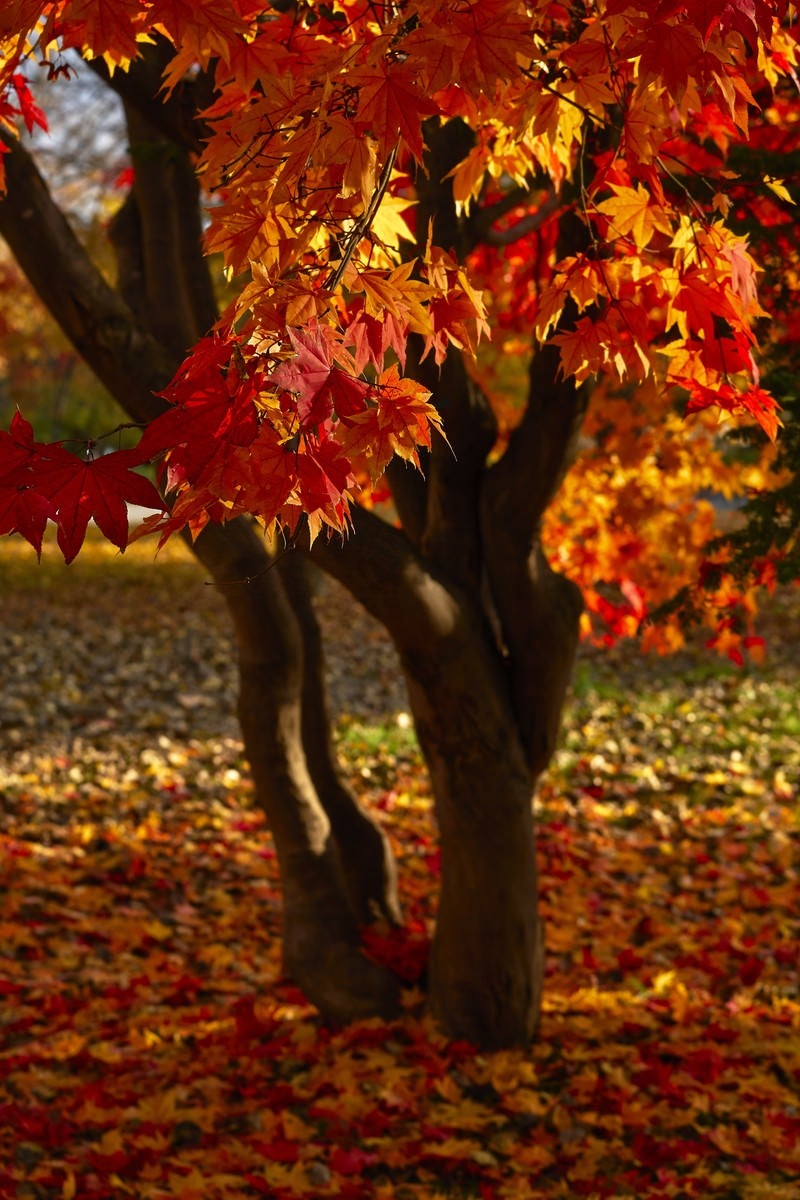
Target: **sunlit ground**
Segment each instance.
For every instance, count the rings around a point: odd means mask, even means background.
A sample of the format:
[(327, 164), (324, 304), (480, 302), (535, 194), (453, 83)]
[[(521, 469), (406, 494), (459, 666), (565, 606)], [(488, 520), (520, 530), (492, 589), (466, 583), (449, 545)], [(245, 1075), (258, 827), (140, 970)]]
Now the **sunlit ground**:
[[(539, 1043), (531, 1051), (482, 1055), (443, 1040), (423, 1015), (419, 990), (409, 986), (405, 1019), (330, 1033), (280, 971), (280, 896), (271, 841), (252, 797), (231, 712), (234, 678), (225, 623), (213, 591), (181, 548), (167, 550), (155, 566), (149, 546), (122, 557), (95, 544), (68, 570), (48, 551), (41, 569), (27, 546), (0, 542), (3, 607), (0, 787), (3, 805), (0, 930), (0, 1197), (229, 1200), (251, 1197), (498, 1197), (604, 1197), (796, 1200), (800, 1193), (800, 900), (797, 797), (800, 745), (793, 660), (783, 620), (775, 624), (776, 659), (743, 674), (701, 658), (649, 663), (584, 661), (555, 769), (538, 796), (540, 857), (549, 949), (548, 983)], [(355, 784), (389, 830), (399, 861), (408, 927), (397, 938), (373, 943), (412, 979), (422, 965), (434, 911), (438, 857), (426, 779), (392, 679), (383, 679), (387, 710), (339, 712), (339, 739)], [(391, 675), (393, 660), (337, 593), (322, 592), (326, 624), (341, 631), (340, 656), (367, 640), (380, 673)], [(349, 701), (353, 685), (338, 679), (338, 695)]]

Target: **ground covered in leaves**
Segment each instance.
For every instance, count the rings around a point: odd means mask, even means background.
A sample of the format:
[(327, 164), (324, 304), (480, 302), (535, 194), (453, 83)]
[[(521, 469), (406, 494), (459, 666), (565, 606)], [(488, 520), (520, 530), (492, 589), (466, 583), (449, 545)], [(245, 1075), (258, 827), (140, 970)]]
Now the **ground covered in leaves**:
[(153, 565), (149, 548), (116, 559), (95, 544), (69, 569), (7, 541), (0, 546), (5, 628), (0, 645), (0, 800), (4, 814), (0, 844), (0, 1197), (72, 1200), (244, 1200), (251, 1197), (434, 1198), (606, 1197), (795, 1200), (800, 1196), (800, 923), (798, 650), (789, 633), (799, 610), (791, 596), (773, 619), (771, 660), (742, 672), (688, 654), (668, 662), (583, 659), (562, 748), (539, 798), (541, 872), (549, 945), (548, 985), (539, 1042), (531, 1053), (482, 1054), (442, 1039), (424, 1016), (414, 984), (433, 920), (438, 860), (429, 796), (391, 652), (375, 628), (326, 585), (319, 597), (333, 646), (332, 680), (341, 749), (361, 793), (383, 819), (399, 858), (408, 926), (388, 949), (409, 979), (406, 1017), (390, 1025), (368, 1022), (334, 1033), (321, 1028), (304, 999), (281, 974), (279, 893), (272, 844), (251, 795), (231, 713), (234, 681), (226, 626), (212, 587), (178, 547)]

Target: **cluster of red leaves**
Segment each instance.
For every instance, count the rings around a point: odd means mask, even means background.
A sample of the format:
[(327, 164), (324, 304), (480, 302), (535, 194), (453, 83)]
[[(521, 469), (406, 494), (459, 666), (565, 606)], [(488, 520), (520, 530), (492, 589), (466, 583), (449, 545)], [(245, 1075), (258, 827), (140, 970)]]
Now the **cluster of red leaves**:
[[(38, 127), (46, 132), (48, 128), (46, 115), (34, 100), (25, 77), (20, 72), (12, 74), (11, 81), (14, 97), (8, 92), (0, 95), (0, 122), (12, 126), (17, 118), (21, 118), (30, 134)], [(0, 155), (6, 149), (0, 146)]]
[[(240, 747), (221, 738), (153, 745), (130, 738), (126, 768), (101, 751), (7, 756), (0, 767), (6, 817), (0, 848), (3, 876), (0, 1060), (0, 1193), (42, 1200), (237, 1200), (341, 1197), (345, 1200), (421, 1200), (449, 1196), (502, 1200), (587, 1197), (647, 1200), (768, 1200), (791, 1197), (800, 1173), (797, 804), (779, 774), (757, 778), (733, 755), (725, 766), (660, 767), (597, 745), (540, 794), (538, 846), (550, 958), (542, 1027), (533, 1051), (477, 1054), (468, 1045), (447, 1043), (419, 1012), (419, 993), (409, 990), (405, 1017), (388, 1025), (370, 1021), (336, 1034), (321, 1028), (301, 995), (281, 976), (278, 871), (268, 833), (240, 775)], [(423, 963), (440, 865), (426, 781), (415, 771), (370, 797), (398, 852), (407, 925), (399, 939), (382, 936), (380, 949), (411, 982)], [(625, 730), (641, 732), (645, 714), (629, 708)], [(72, 570), (57, 591), (65, 608)], [(354, 763), (354, 781), (364, 791), (364, 770)]]
[(139, 451), (120, 450), (95, 457), (90, 447), (85, 458), (72, 453), (59, 444), (44, 444), (35, 442), (31, 425), (16, 412), (8, 432), (0, 430), (0, 458), (3, 468), (0, 477), (0, 534), (20, 533), (41, 555), (43, 535), (50, 519), (56, 524), (59, 546), (67, 563), (74, 559), (83, 543), (89, 521), (93, 519), (103, 534), (115, 546), (124, 550), (128, 540), (128, 503), (163, 511), (163, 501), (151, 482), (135, 470), (143, 461)]
[[(431, 431), (441, 426), (427, 390), (410, 379), (401, 378), (395, 366), (384, 368), (385, 346), (355, 321), (343, 340), (329, 327), (314, 323), (307, 328), (287, 330), (288, 353), (255, 357), (234, 338), (210, 337), (200, 342), (164, 394), (171, 407), (149, 425), (136, 449), (141, 461), (165, 455), (167, 491), (177, 497), (169, 518), (151, 520), (143, 531), (160, 530), (163, 539), (187, 524), (195, 535), (210, 519), (229, 520), (242, 513), (255, 514), (268, 529), (280, 514), (290, 533), (304, 513), (313, 538), (323, 524), (338, 530), (347, 524), (350, 497), (358, 478), (376, 482), (395, 453), (418, 466), (417, 447), (430, 445)], [(373, 382), (363, 378), (364, 367), (372, 368)]]

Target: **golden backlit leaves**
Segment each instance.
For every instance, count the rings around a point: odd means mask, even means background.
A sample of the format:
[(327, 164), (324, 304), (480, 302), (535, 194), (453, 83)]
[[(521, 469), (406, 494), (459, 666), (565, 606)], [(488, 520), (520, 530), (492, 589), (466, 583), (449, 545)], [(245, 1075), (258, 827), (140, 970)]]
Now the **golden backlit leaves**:
[[(594, 389), (583, 434), (581, 451), (545, 520), (545, 540), (553, 562), (581, 585), (587, 604), (583, 631), (600, 642), (637, 634), (647, 647), (671, 653), (684, 642), (686, 631), (676, 618), (654, 624), (647, 622), (647, 613), (699, 578), (710, 538), (719, 534), (744, 496), (773, 487), (774, 447), (764, 440), (759, 454), (746, 465), (727, 454), (714, 409), (692, 416), (690, 436), (681, 406), (650, 377), (631, 394), (627, 389), (606, 387)], [(719, 653), (758, 655), (758, 642), (748, 642), (755, 616), (752, 598), (734, 586), (729, 594), (707, 597), (706, 618), (714, 630), (721, 613), (739, 613), (739, 632), (728, 630), (715, 645)], [(684, 359), (677, 353), (670, 366), (679, 374)], [(770, 413), (751, 414), (769, 423)], [(738, 351), (730, 341), (731, 362)], [(717, 497), (716, 507), (705, 497)]]
[[(726, 151), (746, 141), (757, 88), (797, 74), (797, 45), (772, 2), (634, 5), (615, 0), (589, 5), (578, 23), (563, 6), (540, 0), (411, 0), (400, 8), (341, 2), (284, 11), (244, 0), (61, 0), (35, 8), (18, 0), (4, 17), (0, 85), (9, 81), (33, 27), (42, 28), (40, 55), (52, 62), (67, 44), (123, 67), (154, 29), (177, 48), (164, 83), (169, 91), (198, 66), (214, 70), (217, 89), (196, 169), (210, 198), (205, 250), (219, 256), (236, 293), (223, 319), (223, 335), (235, 334), (251, 370), (265, 375), (291, 351), (291, 328), (327, 326), (339, 340), (358, 339), (358, 367), (376, 374), (405, 363), (407, 337), (418, 334), (437, 365), (452, 345), (472, 357), (490, 330), (479, 288), (466, 265), (441, 270), (453, 246), (438, 247), (415, 224), (414, 176), (425, 164), (426, 122), (468, 123), (476, 141), (449, 171), (457, 215), (467, 221), (486, 205), (537, 178), (536, 206), (558, 194), (583, 226), (581, 248), (549, 245), (532, 325), (561, 348), (561, 373), (586, 384), (603, 375), (628, 385), (653, 375), (688, 392), (688, 411), (710, 407), (760, 423), (771, 439), (778, 430), (778, 413), (756, 377), (753, 324), (764, 315), (756, 299), (757, 271), (745, 241), (726, 224), (736, 216), (727, 195)], [(346, 528), (345, 479), (364, 467), (336, 456), (372, 431), (379, 440), (370, 461), (384, 464), (398, 414), (358, 415), (359, 439), (334, 407), (309, 432), (327, 449), (305, 459), (293, 487), (273, 490), (290, 506), (292, 524), (303, 488), (333, 495), (323, 522)], [(704, 140), (696, 122), (717, 113), (716, 160), (707, 154), (701, 171), (687, 167), (683, 159)], [(263, 420), (274, 420), (273, 432), (282, 446), (295, 436), (284, 399), (259, 405)], [(424, 405), (397, 443), (413, 459), (407, 436), (428, 437)], [(784, 179), (767, 173), (763, 185), (779, 202), (793, 200)], [(182, 507), (195, 530), (204, 521), (198, 500)], [(267, 465), (275, 465), (273, 441), (264, 436), (252, 449), (264, 444)], [(243, 466), (226, 448), (228, 477)], [(387, 337), (379, 339), (369, 322), (383, 323)], [(528, 304), (529, 297), (507, 296), (508, 305)], [(698, 200), (696, 178), (712, 191)], [(270, 524), (266, 499), (257, 515)]]

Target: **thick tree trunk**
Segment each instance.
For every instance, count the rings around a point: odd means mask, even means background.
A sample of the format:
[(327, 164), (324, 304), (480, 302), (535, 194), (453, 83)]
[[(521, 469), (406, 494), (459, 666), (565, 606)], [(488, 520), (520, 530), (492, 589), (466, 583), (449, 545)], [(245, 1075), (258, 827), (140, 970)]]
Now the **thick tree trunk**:
[(443, 639), (432, 645), (428, 662), (407, 658), (404, 663), (417, 730), (430, 770), (441, 839), (441, 888), (430, 970), (430, 1006), (445, 1029), (487, 1048), (528, 1043), (538, 1023), (544, 965), (542, 934), (537, 905), (537, 874), (533, 825), (531, 780), (509, 702), (508, 690), (485, 634), (473, 624), (471, 636), (454, 646)]
[(441, 891), (429, 981), (431, 1008), (447, 1032), (487, 1047), (527, 1044), (536, 1029), (543, 976), (543, 944), (537, 908), (537, 878), (532, 813), (533, 780), (515, 713), (507, 667), (488, 622), (476, 598), (458, 588), (418, 555), (408, 539), (369, 513), (357, 513), (355, 535), (342, 545), (316, 543), (312, 555), (351, 590), (389, 630), (400, 652), (419, 738), (430, 772), (441, 839)]

